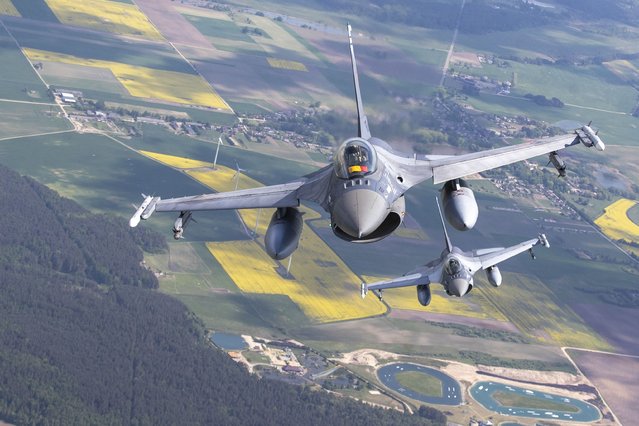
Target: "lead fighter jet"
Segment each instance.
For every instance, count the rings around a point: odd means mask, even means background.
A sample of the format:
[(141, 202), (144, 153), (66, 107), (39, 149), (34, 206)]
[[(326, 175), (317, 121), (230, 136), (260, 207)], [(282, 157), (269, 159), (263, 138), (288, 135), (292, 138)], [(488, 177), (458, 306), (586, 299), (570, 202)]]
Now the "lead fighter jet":
[(461, 297), (470, 292), (474, 286), (473, 277), (478, 270), (485, 270), (489, 283), (495, 287), (500, 287), (502, 280), (497, 264), (528, 250), (535, 259), (532, 248), (540, 244), (549, 248), (548, 240), (544, 234), (540, 234), (538, 237), (507, 248), (500, 247), (464, 252), (457, 247), (453, 246), (448, 235), (438, 200), (436, 199), (445, 237), (446, 247), (439, 258), (399, 278), (369, 284), (361, 283), (361, 295), (364, 299), (370, 290), (382, 301), (382, 291), (386, 289), (413, 286), (417, 286), (417, 297), (421, 305), (425, 306), (429, 305), (431, 298), (430, 285), (436, 283), (442, 285), (449, 296)]
[(175, 239), (180, 238), (194, 211), (237, 209), (276, 208), (265, 236), (265, 247), (268, 254), (275, 259), (285, 259), (297, 248), (303, 226), (298, 207), (303, 200), (320, 204), (330, 215), (331, 227), (335, 235), (349, 242), (362, 243), (375, 242), (391, 234), (402, 223), (405, 213), (404, 193), (412, 187), (431, 178), (434, 185), (442, 183), (444, 213), (449, 223), (458, 230), (472, 229), (478, 217), (478, 209), (473, 192), (462, 178), (466, 176), (549, 153), (551, 162), (565, 175), (565, 164), (558, 154), (559, 150), (581, 143), (603, 152), (605, 145), (588, 124), (570, 134), (485, 151), (459, 155), (409, 155), (396, 152), (384, 141), (371, 135), (362, 102), (350, 26), (347, 26), (358, 121), (358, 136), (345, 140), (334, 153), (334, 163), (289, 183), (251, 189), (166, 199), (144, 195), (144, 201), (130, 220), (130, 227), (136, 227), (141, 220), (147, 219), (155, 212), (180, 212), (173, 229)]

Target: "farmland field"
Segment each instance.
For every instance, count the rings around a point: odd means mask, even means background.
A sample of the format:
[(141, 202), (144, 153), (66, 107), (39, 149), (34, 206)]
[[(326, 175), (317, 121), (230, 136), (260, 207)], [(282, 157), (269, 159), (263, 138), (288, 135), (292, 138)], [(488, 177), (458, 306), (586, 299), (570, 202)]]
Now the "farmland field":
[(523, 275), (506, 273), (504, 277), (504, 284), (499, 288), (493, 288), (489, 285), (485, 284), (479, 287), (478, 291), (494, 304), (495, 308), (499, 310), (526, 335), (539, 341), (551, 344), (598, 349), (610, 349), (609, 345), (596, 334), (575, 312), (562, 302), (537, 278)]
[(294, 61), (285, 60), (273, 58), (267, 58), (269, 65), (274, 68), (286, 69), (287, 70), (302, 71), (307, 72), (308, 70), (304, 64), (300, 62)]
[(628, 215), (628, 211), (637, 205), (636, 201), (625, 199), (620, 199), (606, 208), (604, 214), (595, 220), (595, 224), (600, 227), (603, 232), (613, 240), (623, 240), (627, 242), (632, 242), (639, 243), (639, 226), (630, 219)]
[(28, 48), (23, 48), (25, 54), (33, 61), (59, 62), (63, 63), (88, 66), (109, 69), (132, 96), (141, 98), (158, 99), (163, 101), (202, 106), (224, 110), (229, 109), (221, 97), (200, 77), (195, 75), (135, 66), (113, 62), (80, 58), (72, 56)]
[(63, 117), (58, 106), (54, 104), (50, 105), (43, 105), (27, 104), (4, 102), (0, 101), (0, 114), (3, 118), (0, 122), (0, 139), (5, 138), (17, 137), (32, 134), (70, 130), (73, 128), (69, 121)]
[(19, 13), (19, 16), (30, 19), (47, 21), (57, 23), (58, 21), (55, 15), (48, 6), (45, 0), (12, 0), (13, 4)]
[[(62, 194), (73, 199), (92, 211), (113, 213), (127, 220), (133, 212), (131, 203), (140, 203), (140, 193), (156, 193), (167, 197), (202, 193), (208, 190), (183, 174), (167, 168), (103, 136), (71, 133), (24, 138), (0, 142), (0, 162), (15, 169), (21, 173), (30, 175)], [(220, 212), (196, 214), (198, 224), (190, 228), (189, 241), (220, 241), (246, 238), (234, 212)], [(175, 218), (172, 214), (159, 214), (140, 226), (149, 227), (165, 235), (170, 234)]]
[(33, 68), (4, 28), (0, 25), (0, 98), (30, 101), (36, 101), (49, 102), (46, 91), (46, 87), (38, 77)]
[(13, 4), (11, 0), (0, 0), (0, 15), (20, 16), (19, 12), (17, 10)]
[(84, 28), (36, 21), (23, 20), (11, 17), (3, 18), (4, 23), (17, 40), (22, 48), (28, 48), (88, 59), (107, 61), (182, 73), (195, 74), (189, 64), (181, 58), (169, 44), (141, 39), (134, 40), (125, 38), (116, 34), (98, 32)]
[[(382, 314), (386, 310), (381, 303), (368, 303), (360, 299), (356, 291), (358, 279), (346, 266), (337, 264), (338, 258), (325, 258), (319, 259), (309, 256), (308, 252), (317, 250), (307, 236), (311, 233), (305, 232), (302, 236), (299, 250), (295, 253), (291, 273), (294, 279), (285, 279), (276, 272), (277, 265), (255, 241), (243, 241), (208, 244), (209, 249), (242, 291), (248, 293), (280, 294), (286, 295), (299, 306), (310, 319), (319, 322), (328, 322), (359, 318)], [(243, 262), (247, 257), (251, 259), (250, 263)]]
[(100, 0), (84, 0), (80, 2), (69, 0), (47, 0), (48, 5), (61, 23), (86, 27), (118, 34), (139, 36), (154, 40), (161, 40), (162, 36), (155, 28), (148, 19), (135, 5), (117, 2)]

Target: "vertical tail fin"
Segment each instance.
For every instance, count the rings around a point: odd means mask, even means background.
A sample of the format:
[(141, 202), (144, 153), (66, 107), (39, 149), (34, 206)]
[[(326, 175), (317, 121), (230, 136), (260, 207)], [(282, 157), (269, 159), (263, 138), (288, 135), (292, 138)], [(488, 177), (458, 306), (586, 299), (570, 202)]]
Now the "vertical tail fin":
[(348, 34), (352, 68), (354, 85), (356, 98), (358, 121), (358, 136), (367, 140), (371, 138), (371, 134), (369, 128), (367, 118), (365, 114), (361, 97), (357, 68), (353, 45), (351, 24), (347, 24), (347, 30)]
[(445, 237), (446, 247), (448, 251), (448, 252), (452, 252), (453, 246), (449, 237), (445, 223), (445, 222), (439, 203), (438, 197), (436, 197), (436, 202), (438, 210), (444, 233)]

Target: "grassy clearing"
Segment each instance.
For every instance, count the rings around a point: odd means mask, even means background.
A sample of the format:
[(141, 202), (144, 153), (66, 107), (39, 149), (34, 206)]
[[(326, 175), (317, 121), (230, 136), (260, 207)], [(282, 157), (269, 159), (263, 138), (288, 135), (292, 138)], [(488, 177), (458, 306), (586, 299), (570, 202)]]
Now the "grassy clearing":
[(162, 40), (162, 36), (141, 11), (135, 5), (117, 2), (100, 0), (84, 0), (80, 2), (72, 0), (46, 0), (49, 6), (61, 23), (80, 26), (123, 35), (132, 35), (154, 40)]
[(300, 62), (280, 59), (272, 58), (267, 58), (268, 63), (271, 67), (276, 68), (290, 70), (307, 72), (308, 70), (304, 64)]
[(16, 137), (26, 135), (49, 132), (53, 132), (74, 129), (69, 121), (61, 115), (60, 109), (56, 106), (25, 104), (16, 103), (0, 102), (0, 114), (3, 118), (0, 122), (0, 138)]
[(609, 206), (605, 208), (605, 213), (595, 220), (595, 224), (609, 237), (614, 240), (623, 240), (630, 243), (631, 242), (639, 243), (639, 225), (632, 221), (628, 215), (628, 211), (637, 205), (637, 201), (625, 199), (620, 199)]
[(535, 397), (523, 395), (512, 392), (501, 391), (497, 391), (492, 394), (492, 396), (500, 405), (508, 407), (523, 407), (533, 409), (576, 413), (580, 410), (572, 405)]
[(405, 371), (396, 374), (395, 377), (399, 384), (406, 388), (424, 395), (435, 397), (442, 397), (442, 382), (431, 375), (413, 371)]
[(0, 0), (0, 15), (19, 16), (20, 16), (20, 14), (13, 4), (11, 0)]
[(541, 342), (564, 346), (570, 346), (597, 349), (610, 349), (609, 345), (584, 323), (578, 315), (564, 303), (559, 300), (548, 287), (537, 278), (518, 274), (504, 273), (504, 284), (499, 288), (494, 288), (483, 281), (477, 292), (482, 294), (507, 318), (524, 334)]
[(46, 3), (45, 0), (17, 0), (12, 2), (19, 13), (19, 15), (25, 18), (30, 19), (52, 22), (57, 23), (59, 22), (57, 18)]
[(128, 91), (131, 96), (143, 98), (158, 99), (163, 101), (214, 108), (228, 111), (228, 107), (221, 97), (211, 88), (205, 80), (198, 76), (170, 71), (159, 70), (151, 68), (133, 66), (126, 64), (114, 62), (80, 58), (68, 55), (27, 48), (23, 48), (24, 53), (33, 61), (39, 61), (58, 62), (109, 69)]

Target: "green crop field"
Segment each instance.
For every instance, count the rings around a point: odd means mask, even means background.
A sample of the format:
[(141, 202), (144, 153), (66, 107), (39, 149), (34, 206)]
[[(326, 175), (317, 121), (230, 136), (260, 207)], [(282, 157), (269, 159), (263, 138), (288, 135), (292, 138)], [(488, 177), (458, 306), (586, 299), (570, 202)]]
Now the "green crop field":
[(81, 58), (118, 62), (136, 66), (141, 66), (163, 70), (194, 74), (193, 70), (175, 51), (170, 45), (162, 43), (137, 40), (133, 42), (123, 43), (119, 36), (105, 33), (101, 33), (76, 27), (42, 27), (38, 22), (28, 21), (12, 21), (5, 24), (23, 48), (24, 47), (75, 56)]
[(549, 98), (556, 97), (566, 103), (593, 108), (628, 113), (632, 111), (637, 101), (637, 92), (630, 87), (601, 65), (581, 66), (566, 66), (523, 64), (509, 60), (508, 67), (484, 64), (481, 68), (468, 67), (461, 70), (465, 74), (484, 76), (501, 81), (510, 81), (514, 72), (516, 75), (516, 86), (511, 90), (514, 96), (522, 96), (528, 93), (544, 95)]
[(406, 388), (424, 395), (435, 397), (442, 397), (442, 384), (440, 380), (428, 374), (412, 371), (396, 373), (395, 377), (399, 384)]
[(43, 105), (0, 101), (0, 116), (3, 118), (0, 121), (0, 139), (5, 138), (19, 137), (25, 135), (60, 131), (74, 129), (69, 121), (63, 117), (60, 109), (56, 104), (48, 105)]
[[(65, 134), (17, 139), (0, 143), (0, 161), (24, 174), (30, 175), (64, 195), (74, 199), (85, 207), (95, 211), (112, 213), (128, 219), (134, 210), (131, 204), (141, 202), (141, 193), (160, 194), (165, 197), (201, 194), (210, 191), (183, 174), (161, 165), (102, 136), (65, 133)], [(220, 241), (247, 238), (234, 212), (230, 211), (196, 214), (198, 223), (192, 225), (187, 232), (188, 241)], [(175, 216), (170, 214), (156, 214), (153, 219), (139, 226), (150, 226), (169, 238)]]
[(215, 19), (213, 18), (183, 14), (183, 16), (197, 28), (200, 33), (207, 37), (228, 39), (251, 43), (255, 43), (255, 41), (248, 35), (242, 32), (242, 27), (238, 26), (235, 22), (228, 20)]
[(0, 26), (0, 98), (30, 101), (48, 102), (46, 88), (20, 50), (3, 27)]

